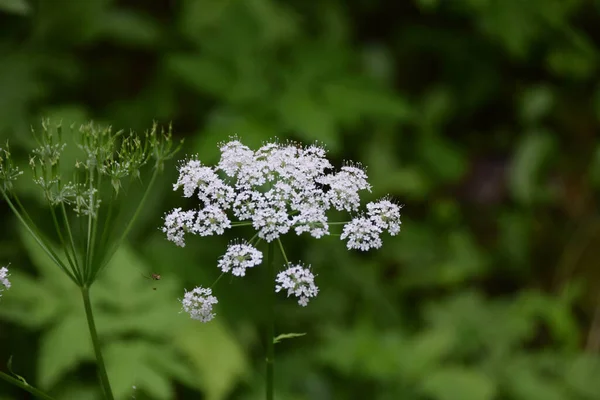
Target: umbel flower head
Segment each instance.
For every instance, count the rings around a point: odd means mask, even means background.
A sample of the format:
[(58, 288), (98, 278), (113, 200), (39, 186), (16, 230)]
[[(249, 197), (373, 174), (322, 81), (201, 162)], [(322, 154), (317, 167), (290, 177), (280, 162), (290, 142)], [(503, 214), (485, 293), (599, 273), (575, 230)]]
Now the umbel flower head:
[[(62, 123), (52, 123), (48, 120), (42, 120), (41, 129), (32, 129), (32, 134), (37, 145), (29, 155), (32, 182), (39, 188), (53, 219), (57, 242), (61, 244), (60, 255), (52, 250), (54, 246), (31, 219), (14, 189), (14, 182), (24, 174), (12, 160), (8, 144), (0, 144), (0, 199), (6, 203), (52, 261), (75, 283), (81, 287), (90, 285), (128, 234), (159, 172), (164, 168), (164, 163), (180, 148), (172, 141), (172, 129), (160, 129), (157, 124), (143, 134), (128, 133), (90, 122), (76, 128), (72, 126), (64, 136)], [(129, 216), (122, 212), (125, 208), (118, 197), (124, 191), (132, 192), (131, 187), (142, 195), (136, 210)], [(152, 169), (152, 177), (148, 180), (140, 174), (146, 165)], [(117, 217), (124, 223), (114, 224)], [(79, 218), (71, 218), (70, 210)]]
[(212, 296), (212, 290), (209, 288), (202, 288), (198, 287), (189, 292), (186, 292), (182, 301), (182, 311), (190, 314), (191, 318), (204, 322), (208, 322), (213, 319), (215, 315), (212, 311), (213, 305), (219, 303), (216, 297)]
[[(162, 229), (169, 240), (183, 248), (187, 234), (203, 236), (219, 234), (237, 226), (252, 226), (257, 233), (251, 241), (231, 244), (217, 266), (225, 273), (231, 273), (236, 276), (244, 276), (248, 269), (261, 263), (263, 257), (256, 247), (260, 241), (273, 242), (292, 231), (298, 235), (307, 234), (317, 239), (330, 235), (330, 222), (327, 214), (333, 210), (352, 213), (354, 218), (344, 224), (340, 238), (346, 241), (347, 248), (365, 251), (382, 246), (381, 233), (386, 232), (393, 236), (400, 232), (400, 207), (388, 198), (367, 204), (365, 212), (360, 212), (360, 192), (372, 190), (365, 169), (358, 163), (346, 162), (337, 172), (326, 157), (326, 149), (316, 144), (304, 146), (291, 142), (286, 143), (270, 142), (254, 151), (235, 138), (220, 145), (221, 157), (216, 166), (205, 165), (196, 157), (182, 161), (178, 167), (179, 175), (173, 190), (182, 189), (184, 198), (197, 197), (199, 203), (196, 209), (189, 210), (175, 209), (166, 215)], [(303, 306), (318, 293), (312, 273), (306, 268), (289, 264), (286, 259), (286, 270), (278, 275), (275, 288), (277, 292), (287, 289), (288, 295), (294, 294)]]
[(9, 271), (7, 267), (1, 267), (0, 270), (0, 297), (2, 297), (2, 293), (3, 291), (8, 289), (11, 287), (11, 283), (8, 279), (9, 275)]
[(287, 290), (287, 296), (293, 295), (298, 298), (298, 303), (302, 306), (306, 306), (311, 297), (315, 297), (318, 293), (318, 289), (314, 282), (315, 277), (308, 267), (307, 269), (301, 265), (290, 265), (288, 269), (277, 274), (275, 291)]

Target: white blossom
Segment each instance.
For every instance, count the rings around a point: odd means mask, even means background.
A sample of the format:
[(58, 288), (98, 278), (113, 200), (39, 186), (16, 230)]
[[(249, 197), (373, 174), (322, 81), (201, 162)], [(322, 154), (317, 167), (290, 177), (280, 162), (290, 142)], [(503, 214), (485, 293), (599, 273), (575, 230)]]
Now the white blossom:
[(387, 199), (383, 199), (377, 202), (371, 202), (366, 205), (370, 219), (378, 223), (382, 228), (387, 230), (390, 235), (395, 236), (400, 232), (400, 227), (401, 223), (400, 218), (400, 211), (401, 207)]
[(252, 218), (253, 227), (258, 231), (258, 236), (268, 242), (272, 241), (287, 233), (291, 226), (291, 220), (287, 212), (283, 209), (271, 207), (264, 207), (257, 210), (256, 211)]
[(314, 282), (315, 277), (310, 270), (310, 265), (307, 269), (301, 265), (290, 265), (286, 270), (279, 273), (276, 278), (276, 284), (275, 291), (279, 292), (283, 290), (287, 290), (287, 297), (293, 295), (298, 298), (298, 303), (302, 306), (306, 306), (311, 297), (315, 297), (318, 293), (318, 288)]
[(219, 303), (216, 297), (212, 295), (212, 290), (209, 288), (196, 287), (190, 292), (186, 291), (184, 297), (181, 301), (182, 305), (182, 312), (188, 313), (192, 319), (199, 320), (202, 322), (208, 322), (214, 318), (216, 314), (212, 312), (213, 310), (213, 305)]
[(337, 210), (356, 211), (360, 205), (360, 198), (358, 192), (362, 190), (370, 191), (372, 186), (368, 185), (366, 172), (358, 165), (345, 165), (338, 173), (323, 176), (319, 179), (319, 183), (328, 186), (328, 190), (326, 194), (328, 200)]
[(194, 224), (196, 213), (195, 211), (184, 211), (180, 208), (176, 208), (164, 217), (165, 222), (162, 231), (167, 234), (167, 239), (172, 242), (181, 247), (185, 247), (185, 242), (184, 237), (186, 232), (194, 232)]
[(0, 270), (0, 297), (2, 296), (2, 292), (5, 290), (9, 289), (11, 286), (11, 284), (8, 278), (10, 276), (9, 271), (7, 267), (1, 267)]
[(366, 251), (372, 248), (380, 248), (382, 245), (382, 241), (380, 237), (383, 228), (382, 225), (377, 223), (379, 221), (364, 217), (356, 217), (344, 226), (340, 239), (343, 240), (348, 239), (347, 246), (348, 249), (356, 249)]
[(227, 143), (221, 144), (220, 148), (221, 152), (221, 158), (217, 167), (230, 177), (236, 177), (240, 170), (244, 167), (252, 165), (253, 161), (254, 153), (251, 149), (244, 145), (238, 140), (235, 139)]
[(307, 232), (317, 239), (329, 234), (329, 227), (327, 217), (324, 209), (317, 206), (307, 205), (299, 209), (299, 214), (294, 217), (292, 222), (295, 228), (295, 231), (297, 235)]
[(218, 267), (224, 272), (232, 272), (233, 275), (238, 276), (245, 276), (246, 269), (259, 265), (262, 261), (262, 253), (254, 247), (246, 242), (236, 243), (230, 244), (225, 254), (221, 258), (218, 263)]
[[(316, 143), (306, 147), (294, 142), (281, 143), (276, 141), (265, 144), (255, 151), (244, 145), (235, 137), (228, 142), (220, 144), (221, 158), (215, 167), (204, 166), (198, 159), (187, 160), (179, 168), (179, 177), (173, 189), (183, 188), (184, 196), (191, 197), (196, 194), (201, 203), (196, 211), (173, 210), (165, 219), (163, 230), (170, 240), (183, 247), (185, 234), (190, 233), (202, 236), (220, 234), (233, 226), (252, 226), (258, 238), (270, 243), (293, 230), (298, 235), (306, 233), (317, 239), (330, 234), (331, 223), (327, 217), (330, 210), (357, 212), (361, 209), (360, 191), (372, 191), (365, 170), (360, 164), (345, 163), (337, 172), (326, 158), (326, 149)], [(344, 225), (340, 238), (346, 241), (347, 248), (365, 251), (382, 246), (381, 234), (386, 231), (393, 235), (400, 233), (400, 207), (388, 198), (366, 204), (366, 211)], [(294, 295), (303, 307), (318, 293), (312, 272), (301, 265), (289, 265), (288, 269), (278, 274), (276, 281), (276, 292), (287, 290), (288, 296)], [(263, 256), (259, 250), (245, 241), (233, 241), (218, 262), (221, 271), (244, 277), (247, 269), (261, 264)], [(198, 288), (185, 296), (198, 300), (211, 298), (210, 290)]]
[(184, 196), (189, 198), (201, 187), (206, 185), (214, 179), (215, 174), (210, 167), (203, 166), (199, 160), (195, 159), (191, 159), (186, 162), (181, 164), (178, 169), (179, 171), (179, 176), (177, 181), (173, 186), (173, 190), (177, 190), (183, 186)]
[(260, 208), (265, 207), (266, 205), (263, 194), (257, 191), (253, 190), (244, 190), (237, 194), (232, 207), (234, 216), (235, 216), (241, 220), (246, 220), (251, 219), (257, 209)]
[(217, 206), (213, 205), (210, 205), (197, 212), (197, 218), (193, 227), (193, 232), (201, 236), (207, 236), (215, 234), (220, 235), (224, 233), (224, 230), (231, 227), (231, 223), (224, 211)]

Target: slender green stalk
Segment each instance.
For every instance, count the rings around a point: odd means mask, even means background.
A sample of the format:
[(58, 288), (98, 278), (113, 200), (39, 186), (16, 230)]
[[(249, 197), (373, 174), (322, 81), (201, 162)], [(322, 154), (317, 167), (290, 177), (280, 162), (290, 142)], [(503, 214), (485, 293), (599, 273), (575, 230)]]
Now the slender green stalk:
[(93, 345), (96, 358), (99, 378), (104, 394), (105, 399), (110, 400), (114, 400), (113, 394), (110, 385), (103, 357), (93, 315), (89, 293), (89, 288), (84, 286), (81, 289), (89, 330)]
[(34, 387), (24, 382), (5, 373), (0, 371), (0, 378), (28, 392), (37, 398), (44, 400), (54, 400), (53, 398), (45, 393)]
[[(77, 278), (73, 274), (64, 264), (52, 249), (48, 246), (44, 240), (38, 232), (36, 232), (36, 226), (32, 223), (31, 227), (27, 222), (4, 191), (2, 191), (2, 195), (13, 212), (26, 229), (49, 257), (52, 261), (62, 269), (73, 282), (77, 284)], [(28, 219), (30, 218), (26, 216)]]
[(80, 264), (78, 263), (76, 247), (72, 232), (69, 221), (64, 203), (61, 203), (61, 212), (63, 219), (67, 232), (71, 249), (73, 256), (75, 265), (79, 266)]
[(273, 288), (273, 283), (275, 278), (274, 251), (274, 245), (272, 242), (268, 244), (267, 256), (266, 261), (268, 273), (266, 287), (269, 298), (268, 307), (269, 316), (267, 324), (268, 324), (267, 335), (266, 376), (266, 400), (274, 400), (274, 349), (275, 327), (275, 292)]
[(108, 241), (108, 234), (109, 230), (113, 223), (113, 214), (115, 207), (116, 197), (113, 193), (109, 202), (108, 211), (107, 217), (104, 220), (104, 224), (101, 235), (99, 245), (99, 250), (102, 255), (107, 250)]
[(251, 222), (232, 222), (231, 225), (233, 227), (237, 227), (250, 226), (254, 224)]
[(225, 274), (224, 271), (223, 274), (222, 272), (211, 286), (211, 288), (215, 288), (214, 287)]
[[(82, 282), (82, 278), (81, 276), (75, 260), (70, 256), (69, 249), (62, 233), (62, 230), (58, 221), (54, 208), (51, 204), (49, 205), (53, 220), (54, 226), (67, 259), (69, 265), (73, 273), (80, 282)], [(75, 254), (72, 255), (75, 257)]]
[(283, 257), (286, 264), (286, 268), (289, 264), (289, 261), (286, 254), (282, 243), (280, 239), (278, 238), (277, 237), (277, 241)]
[(125, 229), (121, 235), (111, 248), (105, 255), (105, 257), (98, 267), (93, 273), (91, 281), (93, 281), (99, 272), (109, 261), (123, 242), (128, 234), (132, 228), (134, 223), (139, 215), (155, 182), (158, 175), (158, 169), (155, 169), (146, 190), (133, 215)]
[(94, 202), (94, 194), (93, 190), (94, 188), (93, 184), (94, 180), (94, 173), (93, 169), (90, 169), (89, 181), (90, 199), (89, 197), (90, 207), (90, 211), (88, 216), (87, 227), (85, 259), (85, 263), (84, 268), (85, 272), (84, 275), (86, 284), (89, 278), (92, 274), (91, 267), (92, 269), (92, 259), (93, 255), (92, 240), (92, 235), (94, 220), (93, 214)]

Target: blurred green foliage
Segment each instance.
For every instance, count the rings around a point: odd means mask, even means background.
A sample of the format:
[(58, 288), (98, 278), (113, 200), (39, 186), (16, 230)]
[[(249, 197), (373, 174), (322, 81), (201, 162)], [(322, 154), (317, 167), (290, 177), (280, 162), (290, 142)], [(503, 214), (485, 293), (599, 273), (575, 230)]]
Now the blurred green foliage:
[[(403, 232), (369, 255), (350, 253), (335, 239), (286, 241), (292, 257), (313, 264), (322, 293), (306, 310), (280, 297), (277, 333), (304, 332), (308, 335), (277, 343), (277, 399), (538, 400), (600, 400), (600, 268), (600, 220), (598, 213), (600, 170), (598, 55), (600, 3), (590, 0), (424, 0), (388, 1), (162, 0), (153, 2), (104, 0), (68, 1), (0, 0), (0, 140), (9, 140), (25, 171), (31, 142), (29, 127), (44, 117), (78, 123), (91, 119), (117, 127), (142, 131), (154, 120), (173, 121), (175, 132), (186, 139), (185, 154), (196, 153), (209, 164), (217, 159), (217, 142), (235, 133), (252, 147), (273, 136), (324, 142), (335, 160), (352, 159), (367, 164), (376, 197), (389, 193), (405, 203)], [(163, 399), (204, 398), (211, 400), (262, 398), (264, 347), (260, 338), (265, 300), (257, 277), (220, 282), (218, 318), (208, 325), (197, 324), (176, 313), (183, 288), (212, 282), (218, 274), (215, 264), (230, 237), (193, 239), (183, 251), (166, 242), (159, 230), (161, 214), (180, 202), (170, 190), (174, 177), (173, 164), (166, 171), (127, 247), (118, 253), (92, 294), (113, 386), (120, 399), (135, 398)], [(90, 345), (78, 297), (19, 227), (6, 206), (0, 205), (4, 229), (0, 235), (0, 264), (12, 263), (13, 285), (0, 302), (0, 364), (12, 354), (14, 371), (62, 399), (98, 399)], [(34, 186), (21, 179), (17, 188), (36, 218), (52, 223)], [(21, 391), (0, 385), (0, 399), (24, 398)], [(158, 283), (143, 278), (150, 271), (163, 275)]]

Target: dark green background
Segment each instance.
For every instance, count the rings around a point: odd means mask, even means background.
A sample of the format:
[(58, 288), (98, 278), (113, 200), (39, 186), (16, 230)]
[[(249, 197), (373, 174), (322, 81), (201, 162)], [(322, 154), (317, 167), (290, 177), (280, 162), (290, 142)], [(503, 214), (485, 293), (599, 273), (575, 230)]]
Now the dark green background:
[[(45, 117), (76, 124), (91, 120), (141, 132), (155, 121), (172, 124), (177, 137), (186, 139), (181, 156), (197, 153), (207, 164), (218, 160), (217, 143), (236, 133), (251, 147), (273, 137), (325, 142), (336, 165), (348, 158), (366, 164), (374, 190), (365, 201), (390, 193), (404, 204), (402, 234), (384, 238), (384, 248), (366, 255), (348, 251), (335, 237), (318, 240), (288, 238), (284, 242), (292, 258), (312, 264), (322, 293), (305, 309), (280, 296), (277, 332), (307, 332), (307, 336), (277, 344), (277, 399), (530, 400), (600, 400), (600, 219), (597, 212), (600, 181), (600, 86), (599, 81), (600, 3), (592, 0), (326, 0), (318, 1), (234, 0), (68, 0), (56, 1), (0, 0), (0, 140), (9, 139), (15, 156), (24, 170), (33, 141), (28, 129)], [(92, 291), (112, 383), (120, 399), (129, 399), (136, 384), (138, 399), (258, 399), (262, 397), (264, 348), (261, 338), (265, 299), (258, 270), (243, 279), (222, 279), (216, 290), (220, 300), (217, 319), (204, 326), (177, 313), (184, 288), (211, 284), (218, 275), (216, 263), (232, 236), (190, 239), (185, 250), (174, 247), (159, 230), (162, 215), (174, 206), (192, 206), (170, 190), (177, 174), (173, 161), (162, 176), (130, 239)], [(14, 371), (61, 399), (97, 399), (91, 347), (78, 293), (20, 229), (5, 204), (0, 204), (0, 265), (11, 263), (13, 288), (0, 301), (0, 369), (12, 354)], [(43, 227), (51, 223), (41, 198), (31, 183), (21, 180), (16, 188)], [(0, 399), (26, 399), (25, 393), (0, 383)], [(139, 271), (161, 273), (159, 283), (144, 279)]]

